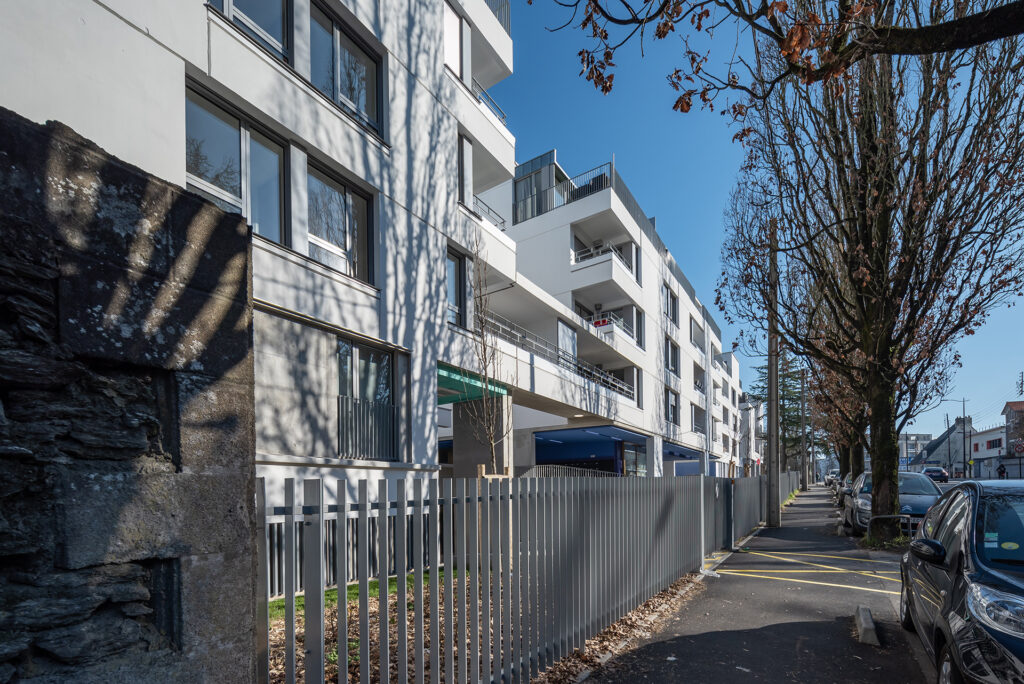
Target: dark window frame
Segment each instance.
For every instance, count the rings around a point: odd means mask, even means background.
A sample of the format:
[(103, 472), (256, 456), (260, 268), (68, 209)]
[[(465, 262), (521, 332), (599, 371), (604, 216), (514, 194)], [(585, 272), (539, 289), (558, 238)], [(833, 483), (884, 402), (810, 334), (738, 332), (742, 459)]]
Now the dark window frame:
[(292, 66), (294, 61), (293, 48), (290, 38), (294, 31), (293, 14), (293, 0), (280, 0), (284, 3), (283, 43), (279, 43), (242, 10), (235, 8), (235, 0), (210, 0), (207, 4), (218, 12), (232, 25), (254, 42), (262, 49), (283, 63)]
[[(314, 9), (322, 13), (332, 24), (333, 65), (334, 69), (333, 87), (334, 93), (329, 96), (314, 84), (315, 90), (329, 99), (332, 103), (380, 136), (383, 132), (384, 108), (385, 99), (384, 94), (385, 79), (384, 74), (384, 61), (380, 51), (374, 48), (353, 29), (350, 24), (333, 11), (326, 7), (323, 3), (312, 1), (310, 5), (310, 14), (309, 19), (311, 27), (313, 22), (312, 13)], [(372, 119), (340, 93), (339, 69), (341, 44), (339, 39), (342, 33), (374, 63), (376, 68), (375, 93), (376, 120)]]
[(265, 239), (290, 248), (292, 239), (290, 184), (292, 173), (289, 150), (291, 145), (288, 140), (269, 131), (256, 123), (237, 108), (215, 94), (191, 82), (186, 82), (185, 93), (185, 106), (190, 95), (238, 120), (239, 125), (240, 197), (231, 196), (228, 192), (199, 177), (192, 174), (186, 170), (186, 188), (220, 205), (225, 204), (237, 209), (251, 228), (251, 180), (249, 159), (252, 133), (256, 134), (281, 148), (280, 217), (280, 241), (260, 235)]
[[(311, 170), (344, 188), (346, 195), (346, 221), (351, 223), (351, 205), (348, 199), (350, 195), (355, 195), (365, 200), (367, 208), (366, 249), (366, 280), (351, 272), (342, 274), (372, 286), (375, 286), (375, 239), (377, 226), (374, 195), (361, 189), (353, 182), (348, 180), (345, 176), (330, 170), (322, 164), (317, 162), (313, 157), (307, 156), (307, 185), (306, 190), (308, 198), (308, 175)], [(307, 243), (312, 236), (319, 243), (329, 242), (314, 235), (309, 231), (309, 218), (307, 210)], [(307, 254), (306, 256), (329, 268), (335, 269)], [(328, 251), (336, 251), (327, 246)], [(348, 224), (345, 232), (349, 231)]]
[[(467, 329), (467, 273), (466, 256), (449, 247), (446, 251), (445, 273), (446, 277), (445, 289), (446, 295), (446, 311), (445, 320), (450, 324), (463, 329)], [(455, 261), (457, 288), (456, 297), (458, 306), (454, 309), (448, 298), (448, 265), (450, 261)], [(455, 320), (450, 319), (454, 312)]]

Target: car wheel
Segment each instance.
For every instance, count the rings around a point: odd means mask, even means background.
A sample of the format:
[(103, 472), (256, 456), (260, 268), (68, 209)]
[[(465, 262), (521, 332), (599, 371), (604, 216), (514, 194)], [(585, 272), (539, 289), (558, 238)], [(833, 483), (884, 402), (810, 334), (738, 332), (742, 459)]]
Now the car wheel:
[(938, 684), (963, 684), (964, 681), (952, 657), (950, 646), (947, 644), (943, 649), (939, 659), (937, 681)]
[(901, 592), (899, 608), (900, 625), (906, 630), (912, 632), (916, 631), (911, 614), (911, 608), (909, 600), (909, 593), (907, 587), (906, 578), (901, 575)]

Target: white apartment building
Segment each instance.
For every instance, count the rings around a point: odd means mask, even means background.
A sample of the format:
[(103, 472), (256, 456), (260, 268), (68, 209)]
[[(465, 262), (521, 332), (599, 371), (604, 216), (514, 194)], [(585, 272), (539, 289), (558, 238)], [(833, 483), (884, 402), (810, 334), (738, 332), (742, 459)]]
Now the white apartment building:
[(0, 104), (34, 121), (58, 120), (129, 163), (244, 215), (252, 226), (257, 474), (267, 478), (269, 498), (280, 501), (284, 477), (342, 480), (474, 475), (487, 450), (469, 423), (482, 372), (472, 328), (475, 286), (486, 289), (488, 330), (499, 340), (502, 372), (492, 380), (512, 418), (513, 437), (501, 443), (502, 469), (545, 463), (576, 463), (634, 474), (698, 472), (701, 453), (708, 451), (711, 472), (734, 472), (741, 457), (739, 362), (722, 348), (721, 332), (611, 164), (570, 180), (550, 153), (516, 166), (514, 137), (486, 89), (513, 74), (508, 0), (428, 0), (412, 5), (391, 0), (42, 0), (7, 4), (0, 30)]
[[(997, 425), (974, 431), (969, 436), (969, 459), (974, 461), (972, 472), (975, 478), (998, 478), (997, 469), (1007, 456), (1006, 424)], [(1006, 466), (1008, 471), (1014, 464), (1007, 462)]]

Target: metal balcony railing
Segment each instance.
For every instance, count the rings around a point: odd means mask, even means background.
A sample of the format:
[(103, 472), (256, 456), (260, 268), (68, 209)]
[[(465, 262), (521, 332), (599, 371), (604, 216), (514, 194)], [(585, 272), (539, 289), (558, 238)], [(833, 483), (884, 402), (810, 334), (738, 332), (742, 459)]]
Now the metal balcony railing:
[(579, 376), (609, 389), (630, 399), (635, 399), (634, 388), (628, 384), (607, 372), (560, 349), (555, 345), (505, 318), (492, 312), (481, 313), (483, 326), (486, 331), (517, 346), (523, 350), (541, 357), (575, 373)]
[(491, 112), (497, 116), (503, 124), (507, 124), (507, 115), (492, 97), (485, 88), (482, 87), (476, 79), (472, 79), (473, 88), (473, 92), (480, 101), (491, 110)]
[(573, 251), (573, 263), (577, 264), (592, 259), (611, 253), (617, 258), (620, 262), (630, 273), (634, 273), (632, 264), (626, 260), (625, 256), (620, 252), (618, 248), (608, 245), (597, 247), (589, 247)]
[(697, 392), (701, 394), (705, 394), (705, 387), (703, 382), (699, 380), (694, 380), (694, 388)]
[(396, 461), (400, 460), (397, 436), (399, 424), (398, 407), (390, 403), (362, 400), (347, 396), (338, 396), (338, 451), (341, 458), (360, 460)]
[(507, 34), (511, 35), (510, 24), (510, 4), (509, 0), (486, 0), (488, 6), (494, 14)]
[(506, 221), (494, 210), (482, 200), (478, 196), (474, 196), (473, 201), (474, 210), (486, 218), (502, 231), (506, 231)]
[(618, 315), (612, 312), (606, 312), (590, 315), (584, 319), (596, 328), (604, 328), (608, 326), (616, 326), (632, 339), (635, 339), (635, 333), (633, 327)]

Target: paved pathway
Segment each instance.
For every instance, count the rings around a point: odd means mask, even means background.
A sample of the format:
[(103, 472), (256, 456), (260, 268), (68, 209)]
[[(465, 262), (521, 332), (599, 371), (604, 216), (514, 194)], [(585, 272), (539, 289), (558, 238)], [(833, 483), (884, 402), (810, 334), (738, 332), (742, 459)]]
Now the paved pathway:
[[(900, 587), (898, 566), (893, 555), (874, 554), (874, 559), (848, 539), (834, 534), (836, 520), (828, 489), (816, 487), (800, 496), (784, 510), (782, 529), (764, 530), (718, 568), (719, 578), (705, 578), (703, 588), (659, 631), (635, 649), (611, 662), (593, 681), (602, 683), (673, 682), (817, 682), (915, 684), (925, 681), (905, 633), (897, 626), (895, 609)], [(855, 637), (852, 616), (857, 603), (868, 605), (878, 624), (882, 648), (860, 644)]]

